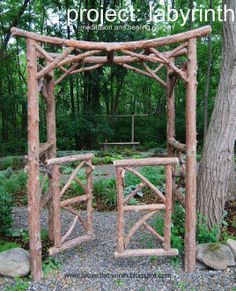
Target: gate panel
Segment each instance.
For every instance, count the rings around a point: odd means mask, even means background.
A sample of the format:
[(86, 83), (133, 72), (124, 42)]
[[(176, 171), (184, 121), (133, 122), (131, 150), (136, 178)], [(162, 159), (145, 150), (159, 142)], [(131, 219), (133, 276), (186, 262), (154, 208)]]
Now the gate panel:
[[(53, 173), (53, 185), (52, 189), (53, 209), (53, 226), (54, 246), (49, 249), (49, 254), (52, 255), (85, 242), (95, 239), (92, 226), (92, 212), (93, 214), (92, 201), (93, 197), (92, 190), (92, 175), (93, 169), (92, 162), (93, 154), (86, 154), (82, 155), (77, 155), (59, 158), (55, 158), (47, 160), (46, 163), (47, 167), (51, 168), (51, 172)], [(60, 165), (76, 161), (80, 161), (79, 165), (75, 168), (65, 185), (60, 189)], [(68, 211), (75, 216), (71, 223), (67, 232), (62, 235), (61, 228), (61, 208)], [(85, 194), (62, 200), (61, 198), (70, 187), (73, 181), (75, 181), (80, 185)], [(81, 216), (80, 211), (74, 208), (73, 205), (76, 203), (80, 203), (85, 201), (87, 210), (87, 215), (86, 220)], [(75, 227), (79, 221), (84, 229), (84, 234), (73, 239), (69, 239)], [(86, 185), (77, 177), (78, 172), (82, 167), (86, 167)]]
[[(178, 250), (171, 248), (170, 240), (171, 236), (171, 224), (172, 202), (172, 167), (178, 164), (178, 158), (147, 158), (149, 159), (129, 160), (115, 161), (114, 165), (116, 169), (117, 193), (117, 197), (118, 201), (117, 205), (118, 209), (117, 240), (117, 250), (115, 253), (115, 257), (149, 256), (164, 256), (162, 255), (173, 256), (178, 255)], [(161, 241), (163, 245), (163, 248), (155, 249), (129, 249), (128, 246), (130, 241), (133, 236), (141, 226), (142, 226), (152, 234), (156, 239)], [(165, 166), (166, 170), (166, 188), (165, 195), (145, 177), (133, 167), (139, 167), (141, 166)], [(162, 203), (157, 204), (139, 205), (127, 205), (129, 199), (133, 198), (137, 192), (141, 190), (145, 186), (149, 187), (160, 199)], [(146, 211), (145, 215), (140, 218), (129, 231), (125, 238), (124, 233), (124, 212), (128, 211)], [(124, 198), (124, 183), (125, 171), (128, 171), (140, 178), (141, 182), (134, 191)], [(146, 222), (161, 210), (165, 210), (164, 238)]]

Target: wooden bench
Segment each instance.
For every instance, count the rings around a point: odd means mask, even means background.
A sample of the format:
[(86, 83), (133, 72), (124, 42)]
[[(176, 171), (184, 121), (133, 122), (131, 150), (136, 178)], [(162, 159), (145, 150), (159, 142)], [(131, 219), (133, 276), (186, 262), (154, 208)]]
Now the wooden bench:
[(106, 143), (101, 143), (103, 150), (109, 150), (107, 149), (111, 146), (131, 146), (133, 150), (134, 149), (135, 151), (136, 147), (137, 146), (141, 143), (139, 142), (114, 142), (108, 143), (110, 142), (104, 142)]

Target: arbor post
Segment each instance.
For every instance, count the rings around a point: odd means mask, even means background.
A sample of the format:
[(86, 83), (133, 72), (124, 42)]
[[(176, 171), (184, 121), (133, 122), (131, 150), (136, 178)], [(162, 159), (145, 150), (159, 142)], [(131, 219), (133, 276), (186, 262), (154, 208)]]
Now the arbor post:
[[(173, 146), (168, 142), (172, 139), (175, 139), (175, 90), (174, 92), (175, 81), (173, 80), (174, 76), (171, 76), (171, 70), (167, 65), (167, 118), (167, 153), (168, 157), (174, 157), (175, 155), (175, 150)], [(176, 173), (176, 166), (173, 166), (172, 175), (173, 175), (172, 184), (172, 209), (174, 213), (175, 203), (175, 197), (176, 183), (175, 179)], [(174, 58), (171, 58), (171, 61), (175, 62)]]
[(39, 281), (43, 276), (42, 269), (41, 250), (42, 250), (40, 234), (40, 210), (41, 194), (39, 182), (39, 111), (38, 88), (38, 81), (36, 77), (37, 71), (36, 41), (27, 38), (27, 61), (28, 83), (28, 207), (29, 229), (30, 258), (31, 264), (31, 273), (34, 281)]
[(187, 67), (188, 77), (188, 81), (186, 91), (186, 187), (185, 210), (185, 272), (192, 272), (195, 270), (196, 260), (196, 143), (196, 97), (197, 81), (196, 76), (197, 72), (196, 49), (196, 39), (189, 39), (188, 52), (188, 63)]
[[(175, 140), (175, 100), (174, 85), (171, 74), (171, 70), (168, 66), (167, 68), (167, 152), (169, 157), (173, 157), (175, 155), (175, 151), (173, 147), (169, 142), (169, 140), (174, 138)], [(174, 62), (174, 59), (170, 59), (173, 60)]]
[[(48, 159), (55, 158), (56, 156), (56, 116), (55, 111), (56, 103), (55, 105), (54, 86), (55, 88), (54, 76), (53, 72), (54, 71), (50, 72), (50, 78), (47, 78), (46, 83), (46, 91), (47, 97), (46, 95), (47, 109), (46, 117), (47, 119), (47, 140), (52, 143), (52, 148), (51, 146), (47, 153), (47, 157)], [(51, 197), (48, 202), (48, 215), (49, 237), (52, 242), (54, 239), (54, 233), (58, 230), (54, 230), (53, 208), (53, 198), (54, 192), (58, 192), (57, 191), (54, 180), (57, 180), (57, 177), (54, 177), (56, 172), (53, 168), (49, 176), (49, 188), (51, 192)]]

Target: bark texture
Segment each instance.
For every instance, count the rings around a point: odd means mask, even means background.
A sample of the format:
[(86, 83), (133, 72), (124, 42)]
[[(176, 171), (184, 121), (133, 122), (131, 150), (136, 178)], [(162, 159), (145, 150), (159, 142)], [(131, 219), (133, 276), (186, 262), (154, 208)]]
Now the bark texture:
[[(230, 18), (223, 25), (223, 47), (221, 73), (221, 77), (220, 81), (214, 109), (211, 119), (204, 147), (202, 160), (199, 167), (197, 183), (198, 187), (198, 198), (197, 205), (201, 215), (208, 217), (208, 223), (210, 228), (215, 224), (220, 224), (224, 210), (225, 202), (231, 188), (232, 182), (230, 180), (232, 176), (232, 161), (234, 153), (234, 147), (236, 136), (236, 54), (236, 22), (232, 22)], [(236, 2), (232, 0), (226, 0), (222, 3), (236, 12)]]

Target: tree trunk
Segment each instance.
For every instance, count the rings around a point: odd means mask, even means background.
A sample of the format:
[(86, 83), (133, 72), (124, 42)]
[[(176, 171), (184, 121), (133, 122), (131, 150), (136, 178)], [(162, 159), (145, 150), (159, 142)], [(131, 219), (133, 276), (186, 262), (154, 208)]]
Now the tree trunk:
[[(204, 100), (204, 141), (205, 141), (207, 133), (208, 125), (208, 100), (210, 84), (211, 77), (212, 61), (212, 40), (211, 33), (208, 37), (208, 64), (207, 75), (205, 91)], [(213, 19), (212, 14), (210, 14), (210, 25), (212, 28)], [(210, 0), (209, 9), (213, 9), (213, 0)]]
[[(208, 224), (210, 228), (215, 224), (220, 225), (224, 209), (226, 198), (229, 192), (231, 183), (230, 180), (232, 176), (232, 161), (234, 153), (234, 145), (236, 137), (236, 64), (235, 58), (236, 38), (236, 23), (228, 19), (223, 25), (223, 50), (220, 82), (214, 108), (204, 146), (202, 159), (200, 163), (197, 182), (198, 188), (198, 209), (202, 216), (208, 217)], [(236, 2), (233, 0), (226, 0), (222, 3), (236, 12)]]

